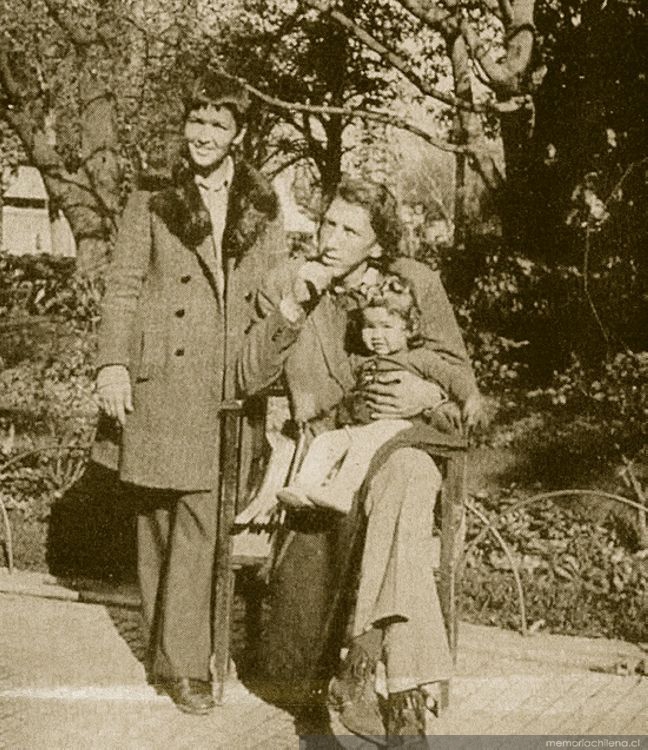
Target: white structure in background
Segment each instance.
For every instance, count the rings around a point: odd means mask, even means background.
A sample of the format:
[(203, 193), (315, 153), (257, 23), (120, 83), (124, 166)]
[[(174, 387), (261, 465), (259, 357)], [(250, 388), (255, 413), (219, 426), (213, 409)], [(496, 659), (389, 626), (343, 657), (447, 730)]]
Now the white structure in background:
[(36, 168), (28, 166), (19, 166), (15, 173), (9, 174), (5, 182), (7, 186), (2, 198), (2, 235), (0, 247), (1, 252), (13, 255), (38, 254), (45, 253), (60, 256), (74, 257), (76, 253), (75, 242), (67, 220), (60, 211), (54, 221), (50, 221), (49, 200), (41, 175)]
[[(45, 253), (60, 256), (74, 257), (76, 253), (75, 242), (68, 223), (61, 211), (54, 221), (50, 221), (49, 198), (39, 171), (34, 167), (20, 166), (14, 174), (9, 175), (5, 182), (7, 186), (2, 199), (2, 233), (0, 252), (15, 255), (36, 254)], [(295, 176), (294, 167), (283, 171), (274, 179), (273, 184), (278, 195), (287, 232), (293, 236), (312, 236), (316, 229), (315, 222), (305, 214), (295, 200), (292, 187)]]

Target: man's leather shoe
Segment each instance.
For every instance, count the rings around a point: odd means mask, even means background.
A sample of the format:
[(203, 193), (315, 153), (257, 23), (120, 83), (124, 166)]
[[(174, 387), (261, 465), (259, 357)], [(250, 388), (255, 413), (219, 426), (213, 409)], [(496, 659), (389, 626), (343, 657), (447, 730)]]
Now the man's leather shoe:
[(178, 679), (167, 681), (163, 684), (163, 688), (171, 698), (179, 710), (189, 714), (202, 715), (209, 713), (216, 705), (212, 694), (211, 685), (209, 682), (188, 678), (178, 678)]

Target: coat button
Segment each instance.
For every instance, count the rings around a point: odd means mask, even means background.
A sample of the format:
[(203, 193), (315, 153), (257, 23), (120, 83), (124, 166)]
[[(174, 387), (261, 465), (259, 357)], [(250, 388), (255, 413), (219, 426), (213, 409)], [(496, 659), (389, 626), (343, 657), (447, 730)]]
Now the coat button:
[(184, 356), (185, 351), (184, 348), (179, 348), (175, 350), (175, 356), (181, 357)]
[(180, 281), (184, 284), (188, 283), (191, 279), (191, 275), (190, 274), (186, 274), (182, 276), (181, 275)]
[(184, 317), (185, 313), (185, 309), (184, 308), (180, 308), (175, 311), (175, 316), (179, 318), (180, 318)]

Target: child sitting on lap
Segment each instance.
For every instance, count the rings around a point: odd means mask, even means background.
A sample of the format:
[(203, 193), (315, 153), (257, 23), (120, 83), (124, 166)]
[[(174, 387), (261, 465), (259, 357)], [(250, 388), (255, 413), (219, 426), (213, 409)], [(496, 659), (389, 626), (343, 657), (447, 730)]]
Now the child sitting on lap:
[[(392, 274), (376, 285), (363, 288), (360, 303), (362, 341), (370, 356), (351, 355), (357, 388), (345, 398), (337, 409), (337, 423), (348, 423), (343, 428), (323, 433), (313, 440), (294, 482), (277, 493), (279, 500), (292, 507), (322, 507), (346, 513), (350, 510), (354, 495), (365, 479), (371, 461), (378, 449), (398, 433), (412, 426), (412, 421), (403, 419), (371, 419), (371, 407), (364, 400), (364, 387), (374, 379), (377, 373), (396, 370), (407, 370), (437, 384), (441, 358), (439, 354), (423, 347), (420, 332), (420, 313), (410, 286), (399, 276)], [(438, 385), (438, 400), (431, 408), (436, 408), (448, 400), (447, 393)]]

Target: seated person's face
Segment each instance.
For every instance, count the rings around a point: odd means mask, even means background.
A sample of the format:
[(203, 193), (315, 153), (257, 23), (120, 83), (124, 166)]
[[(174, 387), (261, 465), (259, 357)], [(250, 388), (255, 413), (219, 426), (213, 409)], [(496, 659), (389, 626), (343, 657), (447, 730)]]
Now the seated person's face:
[(377, 257), (383, 253), (377, 243), (375, 234), (371, 225), (368, 211), (360, 205), (349, 203), (338, 197), (334, 199), (326, 212), (321, 224), (318, 241), (319, 260), (324, 265), (334, 270), (334, 278), (342, 278), (358, 267), (370, 257)]
[(385, 307), (368, 307), (363, 310), (362, 333), (362, 339), (368, 350), (380, 355), (387, 355), (403, 351), (408, 348), (408, 334), (405, 321), (399, 315), (389, 312)]
[(216, 169), (230, 152), (233, 146), (239, 144), (245, 131), (239, 130), (233, 112), (226, 106), (217, 107), (210, 105), (191, 111), (188, 115), (185, 124), (184, 133), (190, 157), (197, 169), (202, 172), (208, 172)]

